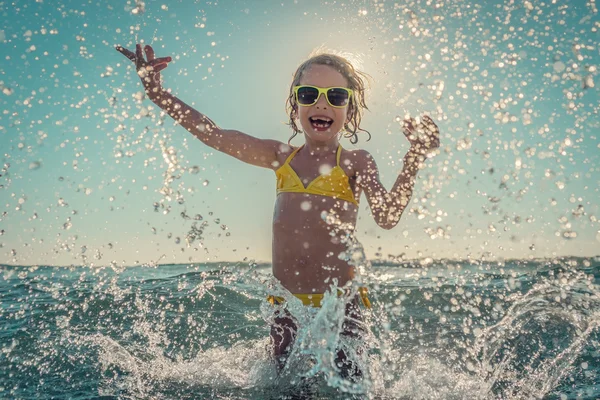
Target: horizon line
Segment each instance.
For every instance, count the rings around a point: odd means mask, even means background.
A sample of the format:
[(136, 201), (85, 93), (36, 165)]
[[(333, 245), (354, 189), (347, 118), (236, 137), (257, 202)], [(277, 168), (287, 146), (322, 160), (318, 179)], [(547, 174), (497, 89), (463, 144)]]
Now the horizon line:
[[(393, 266), (413, 263), (417, 263), (423, 266), (442, 261), (465, 262), (495, 262), (518, 261), (541, 261), (571, 259), (575, 258), (580, 259), (585, 259), (600, 258), (600, 254), (592, 256), (570, 255), (566, 255), (542, 257), (528, 257), (524, 258), (504, 257), (494, 257), (490, 258), (482, 257), (473, 257), (455, 258), (447, 257), (435, 258), (427, 257), (413, 258), (402, 260), (388, 260), (377, 258), (367, 260), (370, 264), (380, 266), (384, 264)], [(258, 260), (243, 261), (245, 260), (230, 260), (226, 261), (193, 262), (175, 263), (146, 263), (127, 265), (119, 265), (116, 268), (129, 267), (149, 267), (156, 268), (164, 266), (183, 265), (194, 265), (203, 264), (207, 265), (222, 264), (230, 264), (243, 263), (249, 265), (253, 264), (258, 265), (271, 264), (271, 261)], [(44, 267), (67, 268), (79, 267), (102, 268), (115, 268), (111, 264), (96, 265), (74, 264), (64, 265), (34, 264), (28, 265), (0, 263), (1, 267)]]

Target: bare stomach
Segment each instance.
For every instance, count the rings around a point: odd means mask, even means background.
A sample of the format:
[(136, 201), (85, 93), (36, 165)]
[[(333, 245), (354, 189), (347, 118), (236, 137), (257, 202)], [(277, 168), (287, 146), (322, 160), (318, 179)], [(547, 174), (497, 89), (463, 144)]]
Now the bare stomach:
[(278, 195), (275, 207), (273, 225), (273, 274), (287, 290), (293, 293), (323, 293), (335, 282), (339, 287), (345, 284), (354, 277), (354, 268), (341, 258), (347, 249), (346, 237), (354, 231), (358, 207), (350, 203), (325, 196), (292, 193), (283, 193)]

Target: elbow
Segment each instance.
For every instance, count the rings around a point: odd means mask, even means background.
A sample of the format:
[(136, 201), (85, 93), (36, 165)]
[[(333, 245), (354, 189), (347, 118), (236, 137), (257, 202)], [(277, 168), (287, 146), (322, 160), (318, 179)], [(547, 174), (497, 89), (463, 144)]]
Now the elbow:
[(387, 208), (386, 212), (381, 213), (377, 216), (376, 221), (379, 227), (386, 230), (390, 230), (396, 227), (404, 211), (404, 207), (391, 206)]
[(394, 228), (398, 223), (400, 218), (386, 217), (387, 218), (382, 218), (376, 221), (379, 227), (385, 230), (390, 230)]
[(397, 224), (397, 222), (388, 222), (386, 223), (379, 223), (379, 225), (382, 229), (386, 230), (390, 230), (394, 228)]

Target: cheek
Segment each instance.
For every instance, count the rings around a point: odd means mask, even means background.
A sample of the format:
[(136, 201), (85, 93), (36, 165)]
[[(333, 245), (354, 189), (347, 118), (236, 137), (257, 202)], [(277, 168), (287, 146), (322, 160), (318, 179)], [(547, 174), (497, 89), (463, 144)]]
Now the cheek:
[(351, 113), (350, 112), (349, 110), (346, 110), (341, 112), (341, 117), (343, 117), (339, 119), (344, 121), (344, 123), (345, 123), (349, 122)]
[(300, 117), (305, 116), (308, 112), (308, 110), (310, 107), (301, 106), (297, 106), (296, 111), (296, 115)]
[(353, 114), (352, 110), (348, 109), (347, 112), (346, 117), (346, 121), (349, 122), (350, 122), (353, 116)]

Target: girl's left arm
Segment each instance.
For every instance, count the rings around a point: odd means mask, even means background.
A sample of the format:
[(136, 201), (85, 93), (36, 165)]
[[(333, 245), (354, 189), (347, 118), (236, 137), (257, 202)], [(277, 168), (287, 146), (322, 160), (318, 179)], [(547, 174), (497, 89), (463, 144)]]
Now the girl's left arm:
[(363, 156), (359, 158), (358, 169), (358, 183), (364, 191), (376, 223), (384, 229), (391, 229), (396, 226), (412, 196), (417, 174), (425, 159), (426, 155), (439, 147), (439, 129), (429, 117), (425, 116), (422, 122), (417, 124), (414, 119), (405, 120), (404, 132), (411, 144), (411, 148), (404, 157), (404, 165), (392, 189), (388, 192), (380, 181), (378, 168), (372, 156), (367, 151), (363, 152)]

